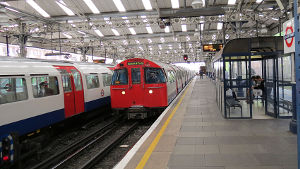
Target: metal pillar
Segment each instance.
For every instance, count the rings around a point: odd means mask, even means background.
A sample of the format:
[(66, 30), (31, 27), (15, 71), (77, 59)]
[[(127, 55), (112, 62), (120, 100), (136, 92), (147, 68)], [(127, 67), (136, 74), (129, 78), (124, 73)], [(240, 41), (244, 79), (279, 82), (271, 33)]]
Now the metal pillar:
[(4, 36), (6, 37), (6, 44), (7, 56), (9, 56), (9, 41), (8, 43), (9, 39), (9, 36), (8, 35)]
[(27, 39), (27, 35), (25, 35), (25, 28), (26, 24), (24, 23), (19, 23), (20, 30), (20, 34), (18, 38), (19, 42), (20, 50), (20, 57), (26, 57), (26, 44), (25, 46)]
[[(299, 40), (300, 42), (299, 29), (299, 24), (298, 7), (298, 0), (294, 0), (294, 23), (295, 47), (295, 64), (296, 82), (296, 103), (297, 121), (297, 133), (299, 133), (300, 133), (300, 47)], [(297, 134), (297, 140), (298, 164), (298, 169), (300, 169), (300, 155), (299, 157), (300, 151), (300, 138), (299, 134)]]

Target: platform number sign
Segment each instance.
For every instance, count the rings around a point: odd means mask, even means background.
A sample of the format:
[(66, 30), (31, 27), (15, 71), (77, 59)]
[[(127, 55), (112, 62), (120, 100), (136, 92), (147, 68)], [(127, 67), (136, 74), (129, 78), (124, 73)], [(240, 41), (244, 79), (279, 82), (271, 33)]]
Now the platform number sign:
[(283, 36), (284, 44), (284, 53), (290, 53), (295, 52), (295, 40), (294, 36), (295, 36), (294, 30), (295, 32), (294, 25), (294, 19), (291, 19), (283, 23), (283, 27), (284, 37)]

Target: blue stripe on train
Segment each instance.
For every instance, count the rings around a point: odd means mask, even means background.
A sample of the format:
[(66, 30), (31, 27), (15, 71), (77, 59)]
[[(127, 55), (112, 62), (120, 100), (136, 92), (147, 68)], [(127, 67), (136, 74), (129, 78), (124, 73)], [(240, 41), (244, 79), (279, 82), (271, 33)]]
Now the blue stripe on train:
[(96, 109), (102, 106), (109, 104), (111, 100), (110, 101), (110, 96), (109, 96), (99, 99), (88, 102), (85, 103), (85, 109), (86, 113), (87, 111), (91, 111)]
[[(15, 133), (19, 135), (23, 135), (44, 127), (52, 125), (65, 119), (65, 114), (64, 109), (60, 109), (60, 110), (53, 111), (48, 113), (29, 118), (5, 125), (0, 127), (0, 139), (5, 138), (4, 134)], [(92, 101), (85, 103), (85, 109), (86, 111), (90, 111), (110, 103), (110, 98), (109, 96), (104, 98)]]
[(58, 122), (64, 120), (65, 116), (64, 113), (64, 109), (60, 109), (60, 110), (53, 111), (45, 114), (40, 115), (26, 119), (22, 120), (12, 123), (5, 125), (0, 127), (0, 136), (1, 138), (3, 134), (13, 133), (17, 133), (18, 135), (22, 135), (50, 125)]

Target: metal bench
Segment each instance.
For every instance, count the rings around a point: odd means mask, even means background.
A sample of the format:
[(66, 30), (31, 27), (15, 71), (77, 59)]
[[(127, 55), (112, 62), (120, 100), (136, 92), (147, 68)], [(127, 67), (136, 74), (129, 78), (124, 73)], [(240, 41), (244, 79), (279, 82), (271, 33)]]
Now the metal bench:
[(231, 111), (230, 110), (232, 109), (230, 109), (232, 106), (235, 110), (236, 107), (240, 108), (241, 114), (241, 118), (242, 116), (242, 105), (232, 97), (227, 97), (226, 100), (226, 107), (228, 107), (229, 109), (229, 118), (230, 116)]

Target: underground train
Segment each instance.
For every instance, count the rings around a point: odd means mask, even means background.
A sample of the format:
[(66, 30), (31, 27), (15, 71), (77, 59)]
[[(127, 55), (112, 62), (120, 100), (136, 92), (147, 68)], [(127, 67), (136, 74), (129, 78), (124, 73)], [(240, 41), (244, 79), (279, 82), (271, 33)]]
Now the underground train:
[(194, 72), (174, 65), (160, 63), (140, 58), (132, 58), (124, 61), (115, 66), (110, 88), (111, 96), (111, 106), (113, 111), (117, 113), (126, 112), (128, 116), (128, 119), (143, 119), (161, 112), (165, 108), (170, 104), (170, 103), (194, 76)]
[(17, 141), (19, 137), (35, 132), (41, 129), (63, 121), (81, 113), (90, 111), (105, 105), (110, 105), (110, 85), (113, 72), (105, 65), (90, 63), (63, 62), (28, 59), (17, 59), (1, 57), (0, 62), (0, 167), (6, 164), (13, 164), (16, 159), (18, 150)]

